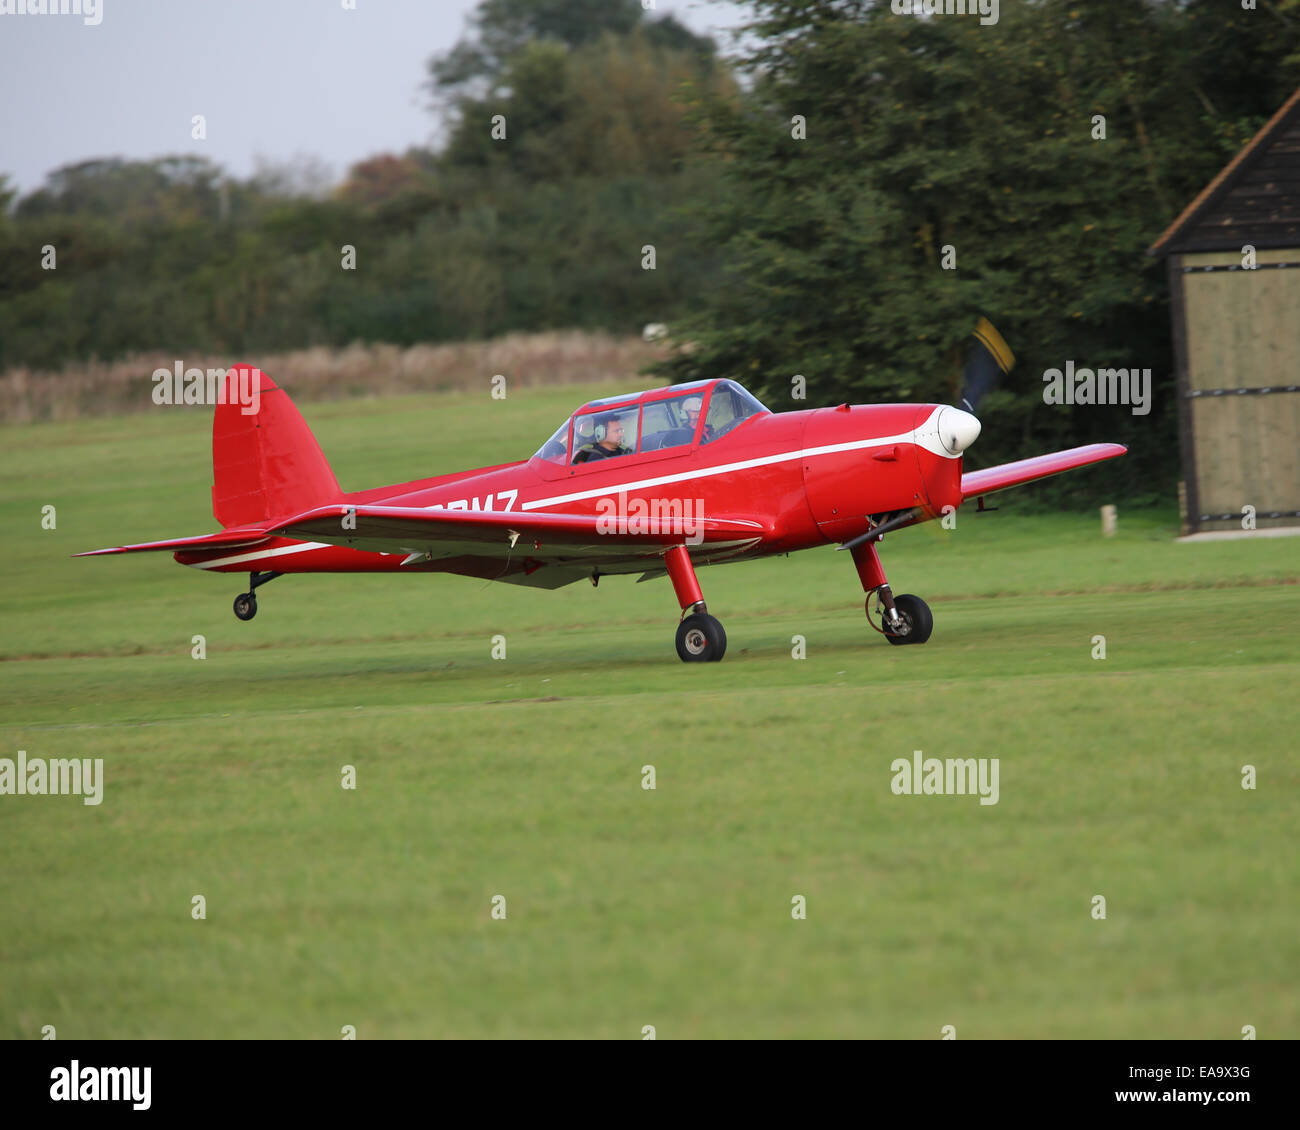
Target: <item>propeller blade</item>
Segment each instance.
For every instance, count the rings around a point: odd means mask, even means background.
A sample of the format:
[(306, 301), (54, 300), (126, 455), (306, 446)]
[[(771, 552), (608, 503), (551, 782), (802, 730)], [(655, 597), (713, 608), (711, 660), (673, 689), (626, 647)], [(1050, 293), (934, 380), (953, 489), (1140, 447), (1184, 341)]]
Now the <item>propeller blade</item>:
[(1000, 376), (1009, 373), (1015, 362), (1015, 356), (994, 326), (987, 319), (980, 317), (972, 334), (975, 340), (963, 371), (963, 385), (958, 406), (974, 414), (979, 403), (987, 392), (997, 385)]

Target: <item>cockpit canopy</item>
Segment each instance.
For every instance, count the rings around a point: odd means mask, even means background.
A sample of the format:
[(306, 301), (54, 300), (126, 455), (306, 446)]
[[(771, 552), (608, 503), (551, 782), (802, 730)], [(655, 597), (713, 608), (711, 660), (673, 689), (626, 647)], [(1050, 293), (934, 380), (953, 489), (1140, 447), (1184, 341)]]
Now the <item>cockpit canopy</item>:
[(534, 456), (559, 465), (584, 462), (714, 442), (751, 417), (770, 411), (738, 383), (725, 379), (690, 383), (592, 401), (584, 405), (552, 435)]

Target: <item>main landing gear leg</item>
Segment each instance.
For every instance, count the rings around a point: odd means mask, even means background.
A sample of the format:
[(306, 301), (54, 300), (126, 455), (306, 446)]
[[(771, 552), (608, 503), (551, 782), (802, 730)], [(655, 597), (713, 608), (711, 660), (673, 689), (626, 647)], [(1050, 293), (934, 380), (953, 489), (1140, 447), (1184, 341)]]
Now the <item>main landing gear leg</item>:
[(686, 546), (678, 545), (669, 549), (664, 556), (666, 567), (682, 611), (682, 618), (676, 633), (676, 646), (679, 657), (685, 662), (719, 662), (725, 653), (727, 641), (725, 632), (720, 622), (708, 613)]
[(877, 552), (875, 541), (866, 541), (850, 550), (865, 592), (867, 620), (871, 623), (871, 594), (875, 591), (882, 619), (882, 632), (889, 643), (896, 645), (925, 643), (930, 637), (933, 627), (933, 618), (929, 607), (919, 597), (908, 594), (894, 596), (887, 580)]
[(250, 587), (248, 592), (238, 595), (234, 602), (234, 613), (240, 621), (249, 621), (257, 614), (257, 603), (255, 593), (256, 588), (283, 575), (281, 572), (269, 571), (267, 572), (250, 572)]

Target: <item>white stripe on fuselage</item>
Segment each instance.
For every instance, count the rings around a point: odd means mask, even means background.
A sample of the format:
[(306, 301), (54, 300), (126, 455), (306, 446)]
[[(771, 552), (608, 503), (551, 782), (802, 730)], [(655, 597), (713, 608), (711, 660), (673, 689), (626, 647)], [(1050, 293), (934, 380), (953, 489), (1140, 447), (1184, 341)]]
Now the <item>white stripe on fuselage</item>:
[(741, 470), (815, 456), (903, 443), (915, 444), (948, 459), (956, 458), (938, 443), (937, 431), (932, 435), (916, 436), (943, 408), (937, 408), (920, 428), (891, 436), (885, 436), (809, 448), (625, 483), (615, 484), (523, 503), (520, 509), (525, 511), (625, 491), (631, 491), (694, 479), (710, 477)]
[(210, 569), (218, 566), (238, 564), (322, 548), (333, 548), (327, 543), (308, 542), (300, 544), (268, 550), (258, 551), (201, 562), (193, 563), (193, 567), (206, 569)]
[[(937, 431), (926, 434), (925, 430), (943, 408), (937, 407), (920, 427), (898, 434), (802, 449), (636, 481), (610, 484), (600, 487), (522, 503), (522, 512), (579, 500), (691, 480), (717, 476), (721, 474), (810, 457), (902, 443), (915, 444), (934, 454), (950, 459), (957, 458), (942, 447), (938, 440)], [(318, 549), (332, 547), (327, 543), (310, 542), (302, 544), (195, 563), (195, 567), (207, 569)], [(447, 512), (469, 516), (476, 513), (496, 512), (466, 510)], [(423, 509), (434, 509), (443, 504), (436, 504)]]

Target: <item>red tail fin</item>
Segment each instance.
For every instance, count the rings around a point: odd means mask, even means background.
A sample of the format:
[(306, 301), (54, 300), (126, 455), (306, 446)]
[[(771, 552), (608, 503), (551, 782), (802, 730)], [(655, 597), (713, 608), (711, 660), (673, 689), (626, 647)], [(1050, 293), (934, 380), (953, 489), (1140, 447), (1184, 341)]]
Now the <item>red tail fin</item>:
[(312, 432), (288, 396), (264, 372), (246, 365), (231, 366), (226, 377), (224, 402), (216, 406), (213, 425), (213, 512), (223, 527), (242, 526), (301, 511), (336, 500), (341, 494), (340, 487)]

